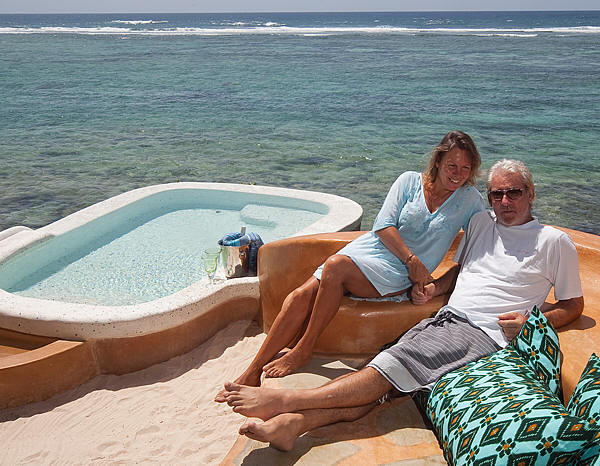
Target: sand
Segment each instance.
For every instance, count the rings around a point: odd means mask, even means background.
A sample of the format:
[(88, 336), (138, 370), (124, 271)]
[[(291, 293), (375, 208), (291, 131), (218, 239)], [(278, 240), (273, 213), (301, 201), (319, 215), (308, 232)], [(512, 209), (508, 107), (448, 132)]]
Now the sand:
[(226, 380), (233, 380), (250, 361), (265, 337), (255, 322), (237, 321), (218, 333), (208, 341), (186, 354), (137, 372), (121, 376), (107, 375), (97, 376), (84, 384), (45, 401), (0, 411), (0, 436), (3, 446), (0, 450), (0, 464), (87, 464), (91, 463), (130, 464), (146, 463), (167, 464), (219, 464), (237, 439), (237, 430), (244, 420), (242, 416), (232, 412), (229, 406), (212, 402), (214, 396)]

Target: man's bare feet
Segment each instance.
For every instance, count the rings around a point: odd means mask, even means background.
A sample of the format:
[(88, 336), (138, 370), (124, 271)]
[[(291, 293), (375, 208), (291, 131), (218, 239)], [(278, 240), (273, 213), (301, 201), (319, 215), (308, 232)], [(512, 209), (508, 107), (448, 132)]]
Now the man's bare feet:
[[(252, 372), (248, 369), (239, 377), (233, 382), (234, 384), (255, 387), (259, 387), (261, 384), (261, 379), (262, 371), (260, 370)], [(222, 390), (218, 392), (214, 399), (215, 402), (222, 403), (228, 401), (225, 397), (226, 390), (222, 388)]]
[(284, 394), (284, 390), (272, 389), (261, 387), (253, 387), (227, 382), (224, 386), (224, 396), (228, 405), (233, 407), (233, 411), (248, 417), (256, 417), (265, 421), (277, 415), (288, 411), (286, 403), (287, 399)]
[(255, 440), (270, 443), (270, 446), (283, 451), (290, 451), (293, 447), (296, 439), (302, 432), (302, 415), (298, 413), (285, 413), (276, 416), (264, 422), (257, 422), (253, 420), (248, 420), (239, 428), (239, 433)]
[(264, 366), (263, 370), (267, 376), (275, 378), (279, 377), (283, 377), (289, 374), (308, 363), (311, 357), (310, 353), (306, 354), (302, 352), (298, 351), (294, 348), (279, 358), (272, 361)]

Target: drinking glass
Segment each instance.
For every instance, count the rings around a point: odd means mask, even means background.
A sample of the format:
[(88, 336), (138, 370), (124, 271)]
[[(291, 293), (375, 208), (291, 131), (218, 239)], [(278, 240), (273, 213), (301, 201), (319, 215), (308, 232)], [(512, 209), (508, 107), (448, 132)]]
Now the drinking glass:
[(218, 265), (221, 252), (221, 247), (212, 247), (204, 250), (203, 257), (203, 269), (207, 274), (212, 285), (214, 282), (214, 276)]

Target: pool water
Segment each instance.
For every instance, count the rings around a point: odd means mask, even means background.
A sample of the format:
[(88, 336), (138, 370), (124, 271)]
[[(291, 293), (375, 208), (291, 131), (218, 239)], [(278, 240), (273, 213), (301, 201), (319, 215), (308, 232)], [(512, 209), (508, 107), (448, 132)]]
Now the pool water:
[[(59, 257), (4, 289), (22, 296), (68, 302), (114, 306), (134, 304), (151, 301), (178, 291), (205, 277), (202, 265), (202, 252), (208, 246), (217, 245), (217, 241), (225, 234), (246, 226), (248, 232), (256, 232), (266, 242), (290, 236), (321, 218), (323, 214), (301, 209), (248, 204), (242, 210), (195, 208), (174, 210), (145, 221), (126, 232), (106, 234), (73, 255)], [(46, 243), (22, 253), (34, 255), (37, 248), (52, 246)]]

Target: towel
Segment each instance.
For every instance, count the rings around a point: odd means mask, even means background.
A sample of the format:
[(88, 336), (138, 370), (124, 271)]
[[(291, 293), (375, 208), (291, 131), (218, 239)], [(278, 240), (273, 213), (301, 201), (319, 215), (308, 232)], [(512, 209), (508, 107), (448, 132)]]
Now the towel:
[(238, 232), (233, 233), (229, 233), (223, 236), (218, 242), (219, 245), (224, 246), (232, 246), (236, 247), (249, 245), (248, 270), (250, 274), (257, 275), (257, 262), (258, 250), (264, 243), (259, 235), (252, 232), (245, 234)]

